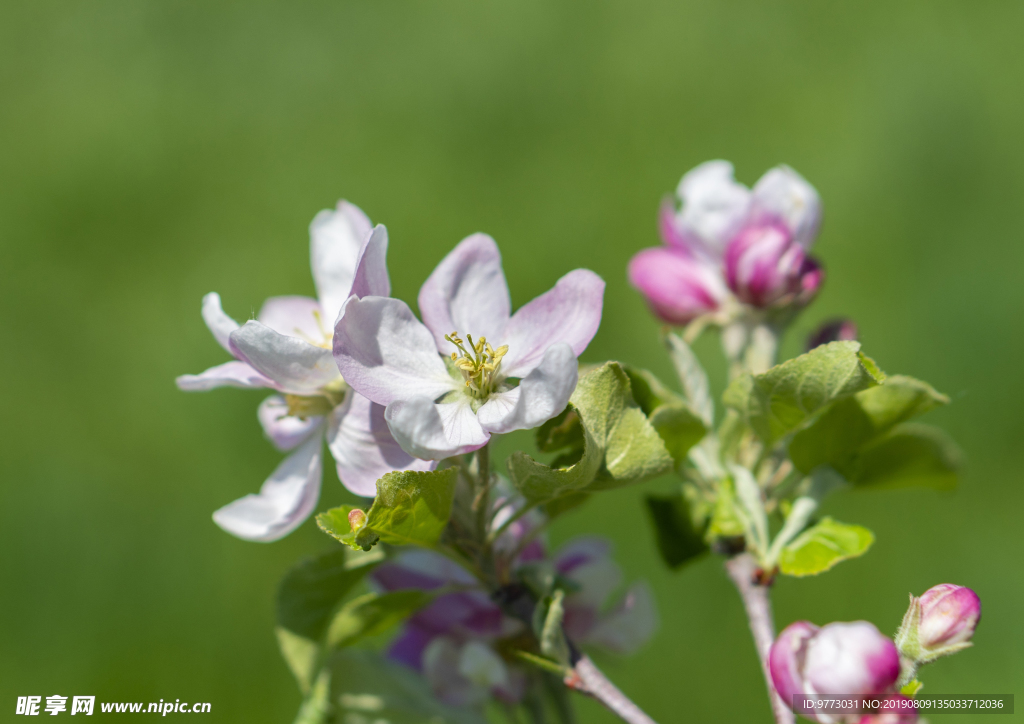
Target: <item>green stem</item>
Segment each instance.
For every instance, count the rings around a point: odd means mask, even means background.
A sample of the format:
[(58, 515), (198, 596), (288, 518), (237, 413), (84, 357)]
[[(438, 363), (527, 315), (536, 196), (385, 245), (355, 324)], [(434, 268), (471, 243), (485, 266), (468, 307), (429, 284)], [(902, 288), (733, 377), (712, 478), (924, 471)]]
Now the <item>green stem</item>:
[(476, 495), (472, 505), (476, 513), (477, 529), (477, 536), (481, 546), (480, 556), (481, 568), (488, 555), (490, 547), (488, 536), (489, 512), (490, 507), (489, 494), (491, 479), (489, 455), (489, 445), (485, 445), (476, 452), (477, 473), (476, 488)]

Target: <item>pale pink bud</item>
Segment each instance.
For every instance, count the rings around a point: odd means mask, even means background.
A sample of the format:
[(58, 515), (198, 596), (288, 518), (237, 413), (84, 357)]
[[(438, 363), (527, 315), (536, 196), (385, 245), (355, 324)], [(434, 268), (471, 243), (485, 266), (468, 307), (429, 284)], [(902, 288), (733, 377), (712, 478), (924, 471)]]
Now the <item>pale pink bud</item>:
[(858, 336), (858, 330), (856, 324), (851, 320), (843, 318), (836, 318), (824, 323), (808, 336), (805, 350), (809, 351), (821, 345), (837, 341), (855, 341)]
[(348, 512), (348, 520), (352, 531), (355, 532), (364, 526), (367, 518), (366, 514), (362, 509), (354, 508)]
[(675, 249), (661, 247), (645, 249), (636, 254), (629, 263), (628, 274), (630, 282), (643, 293), (654, 313), (669, 324), (683, 325), (704, 314), (715, 311), (727, 293), (717, 268)]
[(795, 697), (804, 695), (803, 663), (805, 657), (807, 643), (820, 628), (807, 621), (797, 621), (790, 625), (780, 633), (769, 652), (769, 668), (775, 690), (788, 706), (792, 707)]
[(804, 679), (816, 694), (823, 696), (873, 697), (882, 693), (896, 682), (900, 672), (899, 654), (893, 641), (881, 634), (873, 624), (863, 621), (847, 623), (832, 623), (822, 627), (808, 643), (804, 663)]
[(859, 719), (857, 724), (915, 724), (918, 720), (916, 705), (912, 699), (901, 694), (889, 694), (882, 700), (881, 705), (876, 713), (866, 714)]
[(725, 252), (725, 266), (727, 283), (741, 301), (759, 307), (767, 307), (788, 299), (806, 303), (816, 294), (823, 280), (823, 272), (818, 264), (806, 254), (805, 248), (796, 242), (788, 228), (783, 223), (765, 223), (744, 228), (730, 243)]
[(952, 584), (940, 584), (931, 588), (920, 597), (921, 616), (918, 631), (918, 642), (925, 652), (968, 642), (972, 637), (981, 616), (981, 606), (979, 597), (969, 588)]

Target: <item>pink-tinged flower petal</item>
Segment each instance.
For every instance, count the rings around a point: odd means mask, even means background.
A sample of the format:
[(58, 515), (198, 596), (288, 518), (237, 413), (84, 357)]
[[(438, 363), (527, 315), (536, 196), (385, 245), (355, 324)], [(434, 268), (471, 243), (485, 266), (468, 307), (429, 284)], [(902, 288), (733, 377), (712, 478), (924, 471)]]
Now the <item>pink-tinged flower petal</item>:
[(311, 267), (319, 298), (326, 315), (325, 324), (329, 325), (334, 321), (343, 303), (349, 297), (360, 252), (372, 228), (371, 222), (358, 207), (343, 200), (338, 203), (336, 210), (324, 210), (318, 213), (310, 224), (311, 252)]
[(418, 304), (424, 322), (433, 334), (438, 348), (444, 355), (456, 351), (455, 347), (444, 339), (445, 335), (457, 330), (464, 339), (468, 333), (476, 338), (485, 337), (497, 345), (499, 335), (509, 318), (511, 306), (507, 284), (502, 270), (500, 253), (494, 240), (486, 234), (475, 234), (463, 240), (443, 259), (423, 285), (419, 293)]
[(588, 643), (595, 644), (619, 654), (627, 655), (633, 653), (648, 641), (660, 625), (653, 595), (648, 585), (642, 581), (638, 581), (629, 588), (620, 603), (608, 613), (600, 617), (587, 639)]
[(418, 671), (422, 669), (422, 660), (424, 651), (437, 634), (433, 631), (427, 630), (408, 621), (400, 634), (394, 640), (388, 650), (387, 658), (398, 662)]
[(695, 253), (688, 240), (677, 226), (677, 220), (675, 204), (671, 196), (667, 196), (663, 201), (659, 208), (658, 223), (660, 236), (665, 244), (689, 257)]
[(743, 185), (734, 180), (732, 163), (720, 160), (704, 162), (684, 175), (677, 189), (677, 193), (683, 203), (676, 225), (690, 246), (700, 246), (712, 259), (720, 259), (726, 245), (745, 221), (750, 207), (750, 191)]
[(334, 358), (346, 382), (358, 392), (375, 403), (386, 406), (396, 400), (422, 396), (433, 400), (456, 388), (457, 384), (449, 375), (429, 330), (417, 320), (406, 303), (396, 299), (372, 296), (361, 299), (349, 299), (343, 315), (337, 321), (334, 338)]
[(796, 243), (786, 228), (777, 223), (760, 226), (751, 226), (744, 229), (729, 245), (725, 257), (726, 276), (729, 286), (741, 301), (760, 307), (768, 307), (786, 296), (800, 292), (803, 274), (809, 270), (806, 264), (806, 256), (803, 247)]
[(921, 617), (918, 633), (920, 645), (927, 649), (949, 646), (964, 643), (971, 639), (981, 616), (981, 606), (980, 599), (974, 591), (969, 588), (952, 584), (940, 584), (931, 588), (920, 597)]
[(438, 460), (474, 451), (486, 444), (490, 436), (481, 426), (471, 407), (469, 397), (459, 396), (456, 401), (436, 404), (428, 397), (417, 397), (405, 400), (397, 400), (388, 405), (385, 412), (385, 418), (394, 437), (406, 452), (418, 458), (429, 460)]
[(259, 405), (257, 415), (265, 433), (277, 449), (284, 451), (293, 449), (309, 438), (311, 434), (318, 432), (323, 422), (323, 417), (319, 416), (303, 419), (289, 415), (289, 407), (282, 396), (274, 395), (267, 398)]
[(322, 461), (321, 457), (322, 437), (316, 434), (282, 462), (262, 486), (259, 494), (245, 496), (217, 510), (213, 515), (214, 522), (226, 531), (242, 539), (260, 542), (269, 542), (282, 538), (303, 523), (312, 512), (318, 500), (322, 478)]
[(881, 634), (873, 624), (861, 621), (849, 623), (832, 623), (822, 627), (808, 643), (804, 667), (805, 679), (816, 694), (826, 696), (872, 697), (882, 693), (896, 682), (900, 669), (898, 652), (893, 641)]
[(339, 373), (330, 350), (315, 346), (299, 338), (282, 334), (259, 322), (250, 321), (230, 335), (231, 348), (235, 354), (269, 379), (273, 380), (282, 391), (295, 394), (315, 394), (325, 386), (337, 381)]
[(571, 573), (577, 567), (591, 563), (597, 560), (610, 558), (612, 550), (611, 542), (606, 538), (595, 536), (584, 536), (572, 540), (561, 547), (557, 552), (554, 559), (556, 570), (561, 574), (566, 575)]
[(240, 326), (237, 322), (224, 313), (219, 295), (214, 291), (203, 296), (201, 313), (205, 322), (218, 343), (230, 353), (229, 334)]
[(808, 336), (805, 346), (805, 351), (809, 351), (821, 345), (836, 341), (856, 341), (858, 337), (858, 331), (855, 321), (845, 318), (836, 318), (824, 322)]
[(392, 559), (378, 566), (371, 574), (371, 581), (384, 591), (390, 591), (417, 588), (430, 590), (452, 583), (464, 586), (471, 586), (477, 583), (476, 579), (466, 570), (446, 557), (428, 550), (408, 549), (402, 551)]
[(809, 304), (817, 294), (824, 282), (825, 278), (825, 271), (816, 258), (807, 255), (804, 260), (799, 275), (799, 290), (797, 293), (797, 302), (802, 305)]
[(524, 377), (540, 364), (549, 347), (558, 343), (567, 343), (577, 357), (585, 350), (596, 333), (601, 321), (605, 283), (597, 274), (585, 269), (576, 269), (563, 276), (552, 289), (534, 299), (516, 311), (499, 337), (490, 341), (495, 344), (508, 345), (509, 349), (502, 362), (501, 372), (506, 376)]
[(602, 608), (609, 595), (618, 588), (622, 580), (622, 572), (611, 556), (611, 543), (606, 539), (596, 536), (585, 536), (569, 542), (557, 552), (554, 562), (557, 571), (577, 584), (580, 588), (567, 598), (567, 604), (577, 608), (587, 607), (597, 611)]
[(339, 479), (348, 490), (360, 496), (371, 497), (376, 496), (376, 481), (387, 473), (396, 470), (432, 470), (437, 463), (413, 458), (402, 450), (391, 434), (384, 417), (385, 408), (372, 402), (355, 392), (349, 392), (344, 402), (333, 410), (330, 416), (327, 437), (329, 448), (336, 462)]
[(628, 272), (630, 283), (644, 294), (653, 312), (662, 320), (674, 325), (683, 325), (702, 315), (715, 311), (728, 294), (718, 269), (702, 261), (691, 258), (675, 250), (657, 247), (640, 251), (630, 261)]
[(492, 434), (502, 434), (515, 430), (532, 429), (561, 413), (565, 408), (576, 386), (578, 378), (578, 363), (575, 354), (568, 344), (560, 343), (552, 346), (546, 351), (540, 364), (521, 380), (519, 386), (502, 394), (492, 396), (477, 412), (478, 420), (483, 429)]
[(760, 223), (766, 220), (778, 220), (784, 222), (796, 242), (807, 250), (812, 246), (819, 230), (822, 216), (822, 207), (820, 198), (816, 190), (799, 174), (788, 166), (780, 165), (766, 172), (753, 188), (753, 207), (752, 212), (755, 222)]
[(370, 234), (360, 254), (354, 276), (350, 294), (360, 298), (367, 296), (389, 297), (391, 289), (386, 260), (388, 245), (388, 236), (386, 228), (382, 225), (377, 225)]
[(820, 628), (807, 621), (797, 621), (785, 628), (776, 639), (769, 650), (769, 668), (775, 690), (789, 708), (793, 708), (795, 698), (804, 695), (803, 666), (808, 642)]
[(182, 391), (206, 391), (221, 387), (252, 388), (275, 388), (275, 383), (263, 376), (247, 363), (238, 361), (232, 361), (208, 369), (198, 375), (183, 375), (176, 378), (176, 384)]
[(296, 337), (316, 346), (320, 346), (329, 341), (331, 333), (330, 320), (325, 318), (320, 304), (312, 298), (300, 296), (279, 296), (268, 298), (264, 303), (257, 317), (257, 321), (282, 335)]
[(448, 637), (436, 637), (425, 649), (422, 658), (422, 671), (435, 696), (442, 701), (453, 706), (464, 707), (479, 704), (487, 698), (487, 689), (472, 682), (460, 674), (459, 669), (461, 649), (456, 641)]

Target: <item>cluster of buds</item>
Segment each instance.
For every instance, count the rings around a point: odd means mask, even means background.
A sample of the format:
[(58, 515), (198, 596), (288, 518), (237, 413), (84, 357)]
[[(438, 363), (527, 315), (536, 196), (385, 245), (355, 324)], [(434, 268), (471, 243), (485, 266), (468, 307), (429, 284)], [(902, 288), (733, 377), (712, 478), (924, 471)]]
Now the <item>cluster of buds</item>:
[[(980, 618), (980, 599), (970, 588), (943, 583), (930, 589), (919, 598), (911, 597), (911, 605), (893, 642), (869, 622), (833, 623), (820, 627), (805, 621), (795, 622), (782, 631), (769, 651), (769, 668), (775, 690), (788, 706), (809, 719), (824, 724), (843, 722), (862, 724), (912, 724), (917, 721), (916, 706), (899, 690), (912, 680), (918, 666), (967, 647)], [(864, 702), (857, 706), (840, 711), (816, 708), (813, 703), (823, 699)]]
[(760, 309), (806, 305), (816, 294), (825, 276), (819, 264), (808, 254), (821, 224), (821, 201), (815, 189), (795, 171), (785, 165), (772, 168), (750, 189), (734, 181), (732, 165), (724, 161), (709, 161), (693, 169), (684, 176), (676, 190), (682, 207), (678, 208), (671, 199), (662, 204), (659, 227), (665, 246), (641, 250), (630, 262), (629, 279), (645, 296), (656, 315), (670, 324), (680, 325), (730, 306), (730, 299)]

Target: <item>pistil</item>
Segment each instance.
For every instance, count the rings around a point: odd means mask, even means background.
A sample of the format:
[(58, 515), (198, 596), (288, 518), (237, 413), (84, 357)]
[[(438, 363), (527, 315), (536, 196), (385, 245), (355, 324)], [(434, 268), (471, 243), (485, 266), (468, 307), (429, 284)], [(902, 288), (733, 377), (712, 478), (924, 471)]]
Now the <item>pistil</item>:
[(466, 386), (474, 397), (485, 400), (495, 389), (499, 380), (498, 375), (502, 359), (508, 352), (508, 345), (503, 345), (495, 349), (487, 341), (485, 337), (481, 337), (475, 343), (468, 333), (465, 342), (460, 338), (458, 332), (454, 331), (450, 335), (445, 335), (445, 339), (457, 347), (461, 355), (455, 351), (451, 353), (452, 364), (462, 372)]

